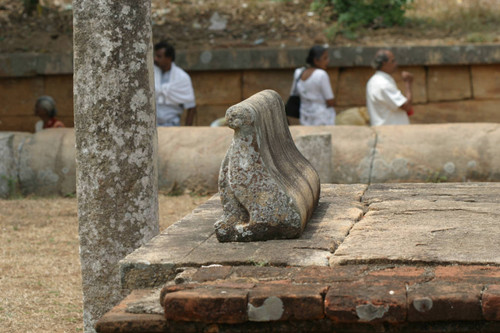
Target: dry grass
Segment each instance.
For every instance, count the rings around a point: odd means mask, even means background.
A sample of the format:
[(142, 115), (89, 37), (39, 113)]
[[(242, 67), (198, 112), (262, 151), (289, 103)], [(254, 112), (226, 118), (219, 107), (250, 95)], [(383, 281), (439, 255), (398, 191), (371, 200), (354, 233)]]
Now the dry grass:
[(426, 29), (440, 29), (442, 33), (457, 36), (464, 36), (464, 42), (499, 42), (498, 30), (500, 27), (500, 0), (415, 0), (412, 9), (408, 11), (406, 15), (417, 28)]
[[(82, 319), (82, 307), (81, 280), (78, 247), (77, 201), (73, 198), (27, 198), (16, 200), (0, 200), (0, 332), (77, 332), (83, 330)], [(160, 205), (160, 226), (162, 230), (188, 213), (198, 205), (207, 200), (209, 196), (195, 196), (185, 195), (173, 197), (160, 195), (159, 199)]]

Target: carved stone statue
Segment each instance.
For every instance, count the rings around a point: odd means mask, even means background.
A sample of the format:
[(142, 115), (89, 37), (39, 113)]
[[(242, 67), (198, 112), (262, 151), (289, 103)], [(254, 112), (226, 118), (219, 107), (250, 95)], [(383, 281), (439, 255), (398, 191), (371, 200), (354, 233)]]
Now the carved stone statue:
[(260, 241), (274, 239), (296, 238), (300, 236), (318, 203), (320, 192), (320, 183), (319, 176), (307, 159), (299, 152), (294, 143), (288, 127), (283, 102), (279, 94), (271, 90), (266, 90), (252, 96), (244, 101), (229, 108), (226, 113), (227, 125), (235, 131), (231, 145), (222, 163), (219, 176), (219, 190), (223, 207), (223, 216), (215, 224), (216, 236), (220, 242), (241, 241)]

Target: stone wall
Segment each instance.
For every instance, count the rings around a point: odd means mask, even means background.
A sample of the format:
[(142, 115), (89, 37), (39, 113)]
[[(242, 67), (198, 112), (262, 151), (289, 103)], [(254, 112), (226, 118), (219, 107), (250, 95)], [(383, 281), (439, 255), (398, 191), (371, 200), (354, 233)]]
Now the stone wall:
[[(391, 48), (396, 55), (401, 68), (412, 72), (415, 76), (414, 87), (415, 114), (411, 122), (418, 124), (456, 122), (500, 122), (500, 45), (480, 46), (426, 47), (397, 47)], [(197, 126), (206, 126), (219, 117), (223, 117), (227, 108), (264, 89), (275, 89), (285, 100), (288, 96), (294, 69), (302, 65), (307, 53), (306, 49), (248, 49), (244, 50), (226, 50), (179, 52), (177, 63), (188, 71), (192, 78), (198, 106)], [(0, 131), (33, 131), (37, 119), (33, 114), (33, 105), (38, 96), (45, 94), (53, 96), (58, 104), (59, 117), (68, 127), (73, 127), (72, 55), (15, 55), (0, 55), (0, 98), (3, 102), (0, 108)], [(331, 66), (328, 70), (336, 98), (337, 111), (365, 104), (365, 84), (374, 71), (369, 67), (375, 48), (343, 48), (330, 48)]]
[[(500, 157), (497, 152), (500, 145), (500, 124), (482, 123), (464, 123), (460, 124), (439, 124), (369, 127), (339, 126), (291, 126), (291, 133), (296, 142), (305, 136), (328, 134), (331, 138), (331, 160), (321, 162), (329, 166), (329, 177), (320, 176), (322, 183), (367, 184), (375, 183), (420, 182), (500, 182)], [(42, 131), (36, 134), (0, 132), (0, 152), (4, 152), (0, 161), (0, 197), (8, 197), (9, 184), (17, 184), (22, 194), (51, 195), (73, 195), (76, 190), (75, 149), (75, 135), (73, 129), (52, 129)], [(158, 128), (158, 187), (163, 192), (193, 191), (202, 192), (216, 192), (220, 166), (233, 136), (233, 131), (226, 127), (194, 127)], [(300, 151), (306, 156), (319, 154), (312, 151), (304, 152), (302, 145), (298, 145)]]

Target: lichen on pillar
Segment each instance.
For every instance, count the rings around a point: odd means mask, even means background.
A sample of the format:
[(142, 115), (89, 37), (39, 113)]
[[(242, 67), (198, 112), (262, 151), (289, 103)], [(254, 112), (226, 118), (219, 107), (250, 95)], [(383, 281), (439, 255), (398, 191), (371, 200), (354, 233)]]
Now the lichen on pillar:
[(219, 177), (219, 190), (223, 207), (223, 215), (215, 224), (216, 238), (222, 242), (240, 242), (295, 238), (300, 236), (318, 203), (320, 192), (320, 182), (318, 174), (306, 158), (299, 152), (294, 143), (288, 127), (282, 99), (275, 91), (265, 90), (229, 108), (226, 113), (227, 125), (234, 130), (234, 137), (221, 166)]
[(74, 31), (74, 98), (80, 255), (82, 279), (84, 332), (95, 333), (94, 323), (103, 315), (122, 300), (130, 291), (120, 287), (119, 261), (159, 233), (158, 206), (157, 137), (155, 111), (151, 22), (151, 2), (132, 0), (73, 0)]

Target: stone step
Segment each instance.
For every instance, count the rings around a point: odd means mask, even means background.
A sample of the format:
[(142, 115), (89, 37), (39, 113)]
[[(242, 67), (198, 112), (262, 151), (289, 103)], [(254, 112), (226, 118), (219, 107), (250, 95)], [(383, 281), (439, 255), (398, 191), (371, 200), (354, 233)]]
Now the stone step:
[(331, 267), (279, 267), (233, 266), (204, 267), (190, 270), (178, 284), (172, 283), (161, 289), (136, 290), (125, 300), (97, 322), (97, 332), (185, 332), (189, 331), (240, 332), (278, 332), (286, 331), (321, 332), (340, 330), (350, 332), (372, 332), (390, 328), (391, 332), (446, 332), (450, 331), (471, 332), (497, 332), (500, 328), (500, 267), (476, 265), (399, 266), (391, 265), (354, 265)]
[(319, 206), (299, 239), (241, 243), (219, 243), (215, 238), (213, 224), (222, 213), (219, 197), (215, 196), (121, 262), (122, 286), (134, 292), (98, 322), (98, 331), (199, 332), (330, 332), (334, 331), (357, 332), (500, 332), (500, 232), (498, 214), (500, 183), (423, 183), (422, 184), (322, 185)]

